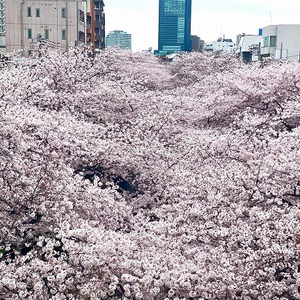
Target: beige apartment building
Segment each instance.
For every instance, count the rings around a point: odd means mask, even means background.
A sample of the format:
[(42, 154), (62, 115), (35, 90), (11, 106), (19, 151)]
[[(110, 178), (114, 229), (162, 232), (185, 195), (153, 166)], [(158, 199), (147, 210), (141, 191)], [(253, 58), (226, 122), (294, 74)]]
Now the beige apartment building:
[(40, 48), (45, 47), (61, 48), (63, 50), (67, 50), (70, 45), (77, 45), (86, 41), (86, 21), (84, 1), (78, 0), (5, 0), (5, 20), (6, 42), (6, 52), (11, 52), (15, 50), (21, 50), (22, 56), (28, 57), (35, 54)]

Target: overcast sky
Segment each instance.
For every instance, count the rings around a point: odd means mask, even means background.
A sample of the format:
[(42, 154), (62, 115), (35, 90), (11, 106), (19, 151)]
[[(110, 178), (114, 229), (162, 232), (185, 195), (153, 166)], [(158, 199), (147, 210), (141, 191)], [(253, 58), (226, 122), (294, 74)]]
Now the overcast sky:
[[(236, 39), (236, 35), (240, 33), (254, 34), (258, 34), (258, 29), (271, 24), (300, 24), (300, 0), (200, 0), (192, 0), (192, 34), (199, 36), (207, 42), (215, 41), (219, 37), (225, 35), (226, 38), (231, 38), (234, 42)], [(138, 51), (151, 47), (157, 50), (158, 30), (158, 4), (159, 0), (105, 0), (106, 28), (106, 35), (109, 31), (116, 30), (123, 30), (132, 34), (132, 51)]]

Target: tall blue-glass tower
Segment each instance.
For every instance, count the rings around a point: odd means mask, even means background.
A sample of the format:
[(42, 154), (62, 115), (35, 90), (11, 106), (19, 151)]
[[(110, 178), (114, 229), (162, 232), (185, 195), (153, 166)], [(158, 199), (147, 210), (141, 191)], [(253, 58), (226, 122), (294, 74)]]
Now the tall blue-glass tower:
[(159, 0), (159, 27), (158, 50), (159, 54), (167, 54), (180, 51), (191, 51), (191, 12), (192, 0)]

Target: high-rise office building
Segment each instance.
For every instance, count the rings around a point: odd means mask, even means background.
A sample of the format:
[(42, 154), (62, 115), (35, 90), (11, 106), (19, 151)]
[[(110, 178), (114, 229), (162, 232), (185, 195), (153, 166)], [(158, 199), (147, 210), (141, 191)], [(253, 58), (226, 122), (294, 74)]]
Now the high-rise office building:
[(159, 0), (159, 28), (158, 49), (157, 54), (167, 54), (175, 52), (184, 51), (191, 51), (191, 10), (192, 0)]
[(131, 34), (125, 32), (120, 30), (110, 31), (106, 38), (106, 47), (118, 47), (122, 49), (127, 49), (131, 50)]

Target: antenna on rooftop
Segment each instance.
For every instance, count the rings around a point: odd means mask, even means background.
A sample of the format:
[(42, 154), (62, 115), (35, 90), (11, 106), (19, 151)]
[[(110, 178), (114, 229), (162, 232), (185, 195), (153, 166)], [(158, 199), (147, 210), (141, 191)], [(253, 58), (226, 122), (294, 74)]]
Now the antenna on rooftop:
[(272, 18), (272, 14), (270, 10), (269, 14), (270, 16), (270, 21), (272, 25), (273, 23)]

